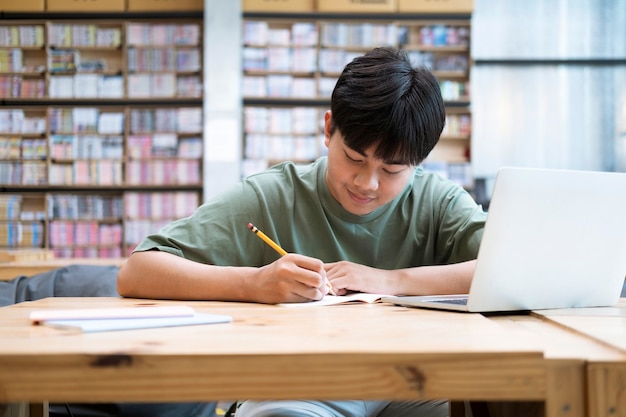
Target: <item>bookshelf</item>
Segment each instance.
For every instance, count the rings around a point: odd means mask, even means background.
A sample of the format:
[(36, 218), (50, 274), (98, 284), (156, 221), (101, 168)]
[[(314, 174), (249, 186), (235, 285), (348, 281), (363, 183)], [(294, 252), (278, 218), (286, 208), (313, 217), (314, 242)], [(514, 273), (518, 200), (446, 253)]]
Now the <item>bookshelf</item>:
[(439, 81), (447, 110), (447, 123), (440, 142), (424, 164), (426, 168), (437, 171), (470, 189), (474, 186), (470, 168), (471, 117), (469, 84), (471, 68), (470, 40), (471, 14), (435, 14), (385, 13), (368, 15), (353, 13), (301, 13), (287, 14), (263, 12), (243, 13), (242, 31), (243, 49), (243, 159), (244, 175), (258, 171), (276, 162), (287, 159), (299, 162), (309, 162), (324, 154), (322, 115), (329, 108), (331, 92), (339, 75), (346, 63), (376, 46), (391, 46), (405, 49), (416, 66), (425, 66), (431, 69)]
[(191, 214), (202, 201), (203, 177), (203, 107), (202, 86), (203, 22), (202, 13), (168, 13), (49, 14), (31, 12), (26, 18), (5, 19), (0, 24), (0, 190), (0, 248), (48, 248), (59, 258), (125, 258), (143, 237), (174, 219)]

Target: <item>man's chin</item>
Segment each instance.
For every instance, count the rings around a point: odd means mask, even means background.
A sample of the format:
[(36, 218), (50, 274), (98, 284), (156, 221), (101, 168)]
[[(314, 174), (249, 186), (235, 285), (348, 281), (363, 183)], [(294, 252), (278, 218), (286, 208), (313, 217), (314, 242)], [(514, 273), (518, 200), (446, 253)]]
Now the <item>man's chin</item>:
[(370, 213), (376, 209), (376, 207), (372, 207), (371, 204), (360, 204), (353, 202), (351, 199), (350, 202), (351, 203), (342, 205), (344, 209), (352, 214), (357, 215), (362, 215), (360, 216), (366, 215)]

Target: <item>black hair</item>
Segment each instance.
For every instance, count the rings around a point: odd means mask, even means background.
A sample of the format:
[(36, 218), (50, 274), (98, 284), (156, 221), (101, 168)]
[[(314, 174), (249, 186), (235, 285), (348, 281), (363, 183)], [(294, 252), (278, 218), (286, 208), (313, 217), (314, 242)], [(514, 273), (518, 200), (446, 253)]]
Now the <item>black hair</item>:
[(376, 145), (375, 157), (384, 161), (395, 162), (412, 165), (418, 165), (426, 158), (438, 141), (445, 124), (445, 108), (439, 84), (427, 68), (413, 67), (405, 51), (392, 48), (376, 48), (366, 54), (356, 58), (346, 65), (337, 82), (332, 94), (331, 101), (332, 122), (331, 135), (338, 129), (348, 147), (362, 153), (372, 145)]

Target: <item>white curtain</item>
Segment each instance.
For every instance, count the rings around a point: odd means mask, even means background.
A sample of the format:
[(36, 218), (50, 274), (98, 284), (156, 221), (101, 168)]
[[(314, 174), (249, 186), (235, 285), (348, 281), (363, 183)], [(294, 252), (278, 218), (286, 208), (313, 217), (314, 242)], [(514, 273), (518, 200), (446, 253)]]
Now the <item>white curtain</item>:
[(626, 171), (626, 0), (476, 0), (472, 24), (472, 56), (475, 61), (471, 74), (472, 110), (472, 164), (475, 178), (493, 178), (498, 168), (505, 165), (609, 171)]

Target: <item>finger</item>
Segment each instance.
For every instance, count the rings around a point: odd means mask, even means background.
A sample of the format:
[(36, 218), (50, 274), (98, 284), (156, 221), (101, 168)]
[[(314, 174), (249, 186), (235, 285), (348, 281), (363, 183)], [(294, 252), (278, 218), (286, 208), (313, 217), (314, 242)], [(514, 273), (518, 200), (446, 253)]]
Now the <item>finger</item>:
[(294, 302), (303, 302), (321, 300), (325, 294), (320, 288), (307, 286), (300, 283), (296, 283), (293, 288), (292, 297), (288, 297), (291, 299), (293, 298)]
[(332, 270), (336, 267), (338, 263), (336, 262), (332, 263), (325, 263), (323, 266), (324, 270), (327, 272), (333, 271)]
[(323, 289), (328, 281), (326, 272), (323, 267), (323, 263), (318, 259), (300, 255), (295, 255), (290, 258), (295, 268), (291, 273), (294, 273), (293, 277), (300, 282), (311, 287)]
[(327, 294), (331, 294), (329, 295), (335, 296), (337, 295), (333, 288), (332, 284), (327, 278), (326, 280), (326, 284)]

